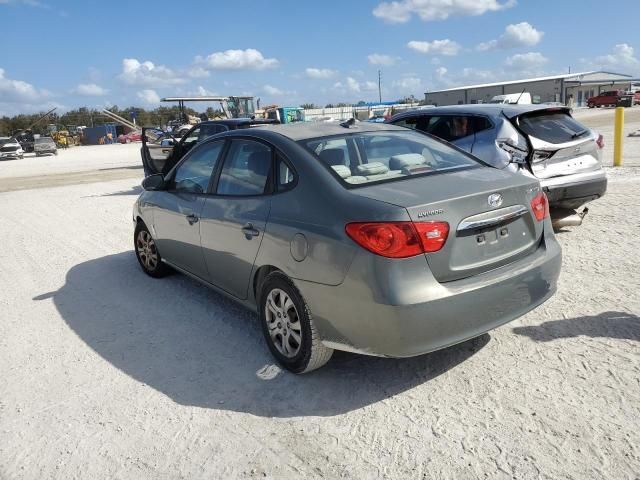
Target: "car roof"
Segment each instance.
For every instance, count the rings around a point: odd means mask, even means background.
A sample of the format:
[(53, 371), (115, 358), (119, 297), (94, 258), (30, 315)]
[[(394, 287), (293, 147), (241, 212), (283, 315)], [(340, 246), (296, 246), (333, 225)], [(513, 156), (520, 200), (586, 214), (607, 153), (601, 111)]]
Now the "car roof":
[(266, 126), (258, 130), (265, 132), (266, 131), (277, 133), (294, 141), (316, 138), (365, 132), (386, 131), (408, 131), (403, 127), (381, 123), (361, 122), (357, 122), (349, 127), (344, 127), (340, 123), (328, 122), (299, 122), (291, 124), (278, 124)]
[(515, 117), (525, 113), (542, 110), (564, 110), (569, 112), (571, 108), (562, 106), (539, 104), (466, 104), (462, 105), (453, 105), (440, 107), (436, 107), (425, 110), (417, 110), (399, 113), (392, 118), (391, 121), (408, 116), (417, 114), (427, 116), (438, 114), (459, 114), (463, 113), (470, 114), (480, 114), (495, 117), (503, 114), (509, 118)]
[(196, 126), (207, 125), (223, 124), (228, 126), (251, 125), (268, 125), (277, 123), (277, 120), (269, 119), (262, 119), (240, 118), (231, 118), (233, 119), (228, 119), (210, 120), (198, 123)]

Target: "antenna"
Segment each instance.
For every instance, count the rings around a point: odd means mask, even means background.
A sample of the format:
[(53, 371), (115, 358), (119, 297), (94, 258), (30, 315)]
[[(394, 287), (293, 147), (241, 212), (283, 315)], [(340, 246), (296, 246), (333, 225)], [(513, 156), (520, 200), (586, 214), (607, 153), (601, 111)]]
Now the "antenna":
[(381, 94), (381, 70), (378, 70), (378, 82), (379, 98), (379, 102), (382, 103)]
[(515, 103), (518, 104), (520, 99), (524, 93), (526, 89), (526, 87), (525, 87), (520, 94)]

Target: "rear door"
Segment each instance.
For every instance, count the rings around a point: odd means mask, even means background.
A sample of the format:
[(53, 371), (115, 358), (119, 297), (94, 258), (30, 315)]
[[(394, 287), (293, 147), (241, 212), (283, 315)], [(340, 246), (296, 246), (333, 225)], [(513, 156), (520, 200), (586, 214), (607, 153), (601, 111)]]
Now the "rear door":
[(214, 192), (205, 199), (200, 222), (202, 247), (210, 282), (238, 298), (246, 299), (250, 276), (263, 236), (271, 205), (273, 149), (264, 143), (245, 138), (233, 138), (227, 151)]
[(551, 109), (537, 110), (522, 114), (512, 119), (518, 129), (526, 135), (531, 145), (532, 149), (529, 159), (533, 173), (537, 178), (544, 179), (598, 170), (602, 167), (599, 158), (599, 148), (596, 142), (597, 136), (594, 132), (578, 122), (570, 115), (568, 109)]

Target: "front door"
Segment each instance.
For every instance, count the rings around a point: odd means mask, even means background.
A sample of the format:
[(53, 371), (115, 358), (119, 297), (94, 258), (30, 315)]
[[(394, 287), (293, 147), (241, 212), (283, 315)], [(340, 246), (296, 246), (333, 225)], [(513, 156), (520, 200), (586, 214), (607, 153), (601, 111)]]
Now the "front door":
[(272, 149), (263, 143), (247, 139), (239, 138), (232, 140), (218, 179), (215, 195), (207, 196), (201, 215), (200, 227), (203, 252), (211, 283), (242, 300), (247, 297), (250, 276), (263, 236), (271, 205), (271, 191)]
[(142, 142), (141, 153), (145, 176), (166, 172), (165, 166), (172, 156), (172, 153), (177, 140), (157, 129), (142, 128)]
[(168, 189), (155, 196), (153, 217), (154, 235), (159, 252), (169, 262), (197, 276), (206, 280), (208, 275), (202, 252), (200, 240), (200, 218), (212, 175), (225, 142), (221, 140), (203, 146), (195, 150), (178, 166), (170, 179)]

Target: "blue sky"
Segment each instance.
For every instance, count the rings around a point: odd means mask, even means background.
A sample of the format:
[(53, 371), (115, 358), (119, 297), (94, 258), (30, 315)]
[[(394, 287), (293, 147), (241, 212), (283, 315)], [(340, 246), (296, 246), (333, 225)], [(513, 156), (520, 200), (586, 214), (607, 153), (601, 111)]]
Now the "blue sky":
[(377, 69), (382, 69), (383, 100), (392, 100), (412, 94), (421, 99), (424, 91), (461, 85), (560, 73), (601, 69), (640, 76), (640, 33), (637, 0), (621, 0), (610, 10), (602, 3), (573, 0), (399, 0), (318, 0), (152, 1), (0, 0), (3, 54), (0, 58), (0, 115), (37, 112), (50, 107), (157, 106), (159, 97), (171, 95), (202, 94), (234, 95), (251, 94), (261, 98), (263, 104), (296, 105), (307, 102), (319, 104), (377, 100)]

